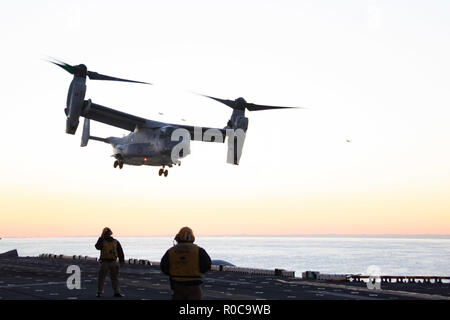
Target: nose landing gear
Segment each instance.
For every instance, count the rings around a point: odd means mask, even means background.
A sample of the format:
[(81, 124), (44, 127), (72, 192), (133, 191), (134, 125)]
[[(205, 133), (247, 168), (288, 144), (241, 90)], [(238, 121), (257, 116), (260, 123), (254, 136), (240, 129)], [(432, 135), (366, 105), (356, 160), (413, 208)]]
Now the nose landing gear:
[(123, 167), (123, 162), (116, 160), (114, 163), (114, 168), (117, 168), (119, 166), (120, 169), (124, 168)]

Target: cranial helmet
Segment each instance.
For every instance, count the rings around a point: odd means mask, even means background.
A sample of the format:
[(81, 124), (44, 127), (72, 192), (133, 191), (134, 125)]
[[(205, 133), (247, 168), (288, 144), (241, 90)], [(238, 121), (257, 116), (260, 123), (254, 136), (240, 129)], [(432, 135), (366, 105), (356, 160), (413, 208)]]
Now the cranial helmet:
[(175, 240), (178, 242), (193, 242), (195, 241), (195, 237), (191, 228), (187, 227), (183, 227), (183, 229), (182, 227), (176, 236), (175, 235)]
[(110, 228), (106, 227), (105, 227), (102, 232), (102, 236), (112, 235), (112, 232)]

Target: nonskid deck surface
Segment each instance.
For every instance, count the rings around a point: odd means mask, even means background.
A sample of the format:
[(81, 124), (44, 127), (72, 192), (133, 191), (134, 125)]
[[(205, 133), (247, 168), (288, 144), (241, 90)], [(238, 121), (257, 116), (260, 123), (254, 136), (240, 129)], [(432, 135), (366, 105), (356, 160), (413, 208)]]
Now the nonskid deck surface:
[[(139, 300), (145, 299), (156, 300), (166, 300), (171, 298), (171, 292), (168, 277), (161, 272), (157, 266), (125, 265), (120, 270), (120, 285), (123, 298), (114, 298), (110, 282), (107, 277), (104, 295), (100, 298), (96, 297), (98, 262), (92, 261), (56, 259), (49, 259), (33, 257), (4, 258), (0, 259), (0, 299), (6, 300), (21, 299), (46, 300), (126, 299)], [(320, 300), (370, 300), (383, 299), (392, 300), (415, 299), (450, 299), (450, 284), (403, 283), (382, 284), (381, 290), (369, 290), (365, 283), (354, 283), (350, 282), (338, 283), (307, 281), (298, 278), (275, 276), (269, 276), (223, 271), (209, 271), (204, 275), (203, 298), (207, 300), (295, 300), (303, 299)], [(80, 267), (81, 289), (69, 289), (66, 282), (73, 272), (66, 273), (70, 265), (76, 265)]]

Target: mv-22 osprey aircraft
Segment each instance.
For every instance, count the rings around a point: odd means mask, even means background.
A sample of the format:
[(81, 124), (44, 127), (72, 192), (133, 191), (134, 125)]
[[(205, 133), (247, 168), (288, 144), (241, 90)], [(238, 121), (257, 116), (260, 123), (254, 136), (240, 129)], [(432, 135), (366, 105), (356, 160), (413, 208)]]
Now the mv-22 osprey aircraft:
[[(252, 111), (292, 108), (260, 105), (248, 103), (242, 98), (234, 100), (228, 100), (202, 95), (226, 105), (233, 109), (231, 117), (223, 129), (218, 128), (196, 127), (187, 125), (173, 124), (146, 119), (93, 103), (90, 99), (85, 100), (86, 86), (86, 78), (93, 80), (103, 80), (127, 82), (150, 85), (151, 83), (124, 79), (105, 75), (88, 70), (84, 64), (72, 65), (53, 59), (56, 61), (49, 61), (73, 75), (73, 79), (69, 87), (65, 111), (66, 117), (66, 134), (75, 134), (79, 124), (79, 117), (85, 117), (81, 141), (81, 147), (85, 147), (90, 139), (100, 141), (111, 144), (113, 148), (114, 167), (122, 169), (124, 164), (140, 166), (141, 165), (160, 166), (159, 175), (167, 177), (168, 173), (166, 166), (170, 168), (174, 165), (181, 165), (180, 159), (186, 157), (190, 152), (190, 140), (225, 143), (225, 138), (228, 137), (228, 145), (227, 162), (235, 165), (239, 163), (246, 132), (248, 127), (248, 119), (245, 115), (245, 109)], [(90, 135), (90, 119), (130, 131), (131, 133), (122, 138), (116, 137), (101, 138)]]

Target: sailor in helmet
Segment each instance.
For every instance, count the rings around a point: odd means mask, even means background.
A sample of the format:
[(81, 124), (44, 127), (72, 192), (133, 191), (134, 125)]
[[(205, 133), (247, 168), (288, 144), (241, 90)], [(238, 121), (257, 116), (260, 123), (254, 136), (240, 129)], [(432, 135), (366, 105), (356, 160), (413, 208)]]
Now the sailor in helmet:
[(201, 274), (206, 272), (211, 269), (211, 261), (210, 257), (204, 249), (194, 244), (195, 238), (192, 229), (183, 226), (177, 234), (174, 239), (177, 243), (165, 253), (161, 260), (160, 268), (163, 273), (169, 275), (172, 292), (172, 300), (200, 300), (202, 296), (201, 284), (203, 283)]
[(119, 276), (119, 266), (116, 259), (119, 259), (120, 264), (124, 264), (124, 253), (119, 241), (118, 241), (112, 237), (112, 233), (111, 228), (105, 227), (102, 232), (101, 236), (98, 240), (95, 246), (97, 249), (101, 251), (100, 256), (100, 269), (98, 275), (98, 284), (97, 297), (101, 297), (103, 293), (104, 284), (107, 273), (109, 272), (114, 293), (114, 297), (124, 297), (120, 292), (118, 274)]

